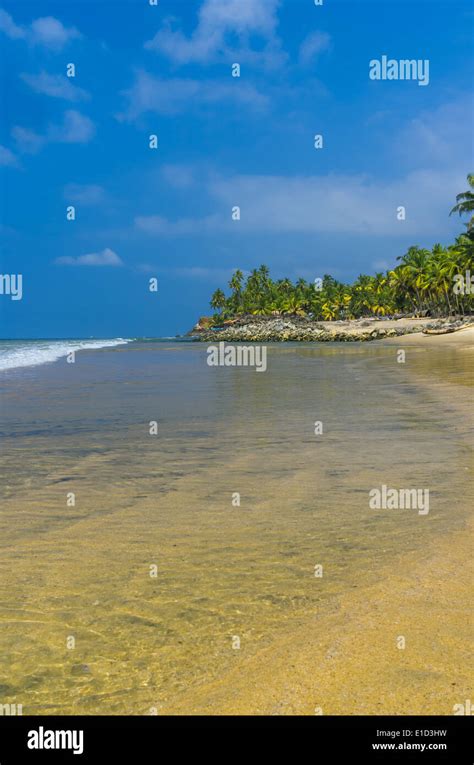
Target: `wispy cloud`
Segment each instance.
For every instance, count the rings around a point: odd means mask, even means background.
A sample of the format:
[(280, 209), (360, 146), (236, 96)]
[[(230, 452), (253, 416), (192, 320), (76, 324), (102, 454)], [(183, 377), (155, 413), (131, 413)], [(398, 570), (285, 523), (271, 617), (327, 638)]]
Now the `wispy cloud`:
[[(175, 19), (168, 19), (151, 40), (145, 43), (146, 48), (160, 53), (180, 65), (192, 63), (207, 64), (221, 58), (228, 60), (231, 55), (240, 61), (252, 59), (271, 66), (278, 65), (285, 57), (281, 50), (279, 40), (276, 34), (279, 0), (204, 0), (198, 12), (198, 20), (194, 31), (188, 36), (179, 28), (175, 28)], [(259, 38), (260, 43), (257, 50), (251, 50), (250, 38)]]
[(75, 110), (68, 110), (64, 113), (62, 122), (58, 124), (50, 124), (48, 128), (44, 134), (40, 134), (27, 128), (20, 126), (15, 126), (12, 130), (12, 134), (17, 144), (19, 151), (26, 153), (36, 153), (45, 145), (49, 143), (87, 143), (94, 137), (95, 131), (95, 126), (91, 119)]
[[(383, 180), (363, 175), (338, 175), (285, 177), (279, 176), (239, 176), (217, 180), (211, 185), (210, 192), (227, 211), (237, 204), (241, 206), (241, 224), (244, 229), (289, 232), (345, 232), (358, 234), (389, 235), (423, 234), (436, 229), (433, 220), (447, 221), (446, 199), (454, 198), (457, 189), (462, 187), (463, 177), (459, 172), (450, 170), (420, 170), (395, 180)], [(406, 219), (402, 221), (397, 219), (397, 209), (401, 206), (406, 208)]]
[[(315, 176), (236, 175), (210, 178), (204, 188), (214, 212), (201, 218), (183, 218), (172, 221), (160, 215), (140, 216), (135, 217), (135, 227), (150, 235), (193, 235), (220, 231), (294, 233), (345, 233), (379, 235), (424, 235), (431, 231), (435, 232), (447, 224), (447, 199), (453, 199), (464, 180), (461, 172), (440, 169), (413, 172), (397, 180), (385, 181), (362, 175), (344, 175), (334, 174)], [(237, 222), (232, 220), (231, 211), (237, 204), (241, 209), (241, 219)], [(397, 217), (397, 209), (401, 206), (406, 207), (406, 220), (400, 221)], [(441, 221), (439, 227), (433, 227), (433, 220)]]
[(318, 55), (331, 49), (331, 44), (332, 44), (330, 35), (324, 32), (316, 31), (309, 34), (302, 43), (299, 50), (299, 60), (302, 65), (307, 66), (314, 62)]
[(38, 74), (21, 73), (20, 77), (34, 92), (52, 97), (75, 102), (88, 100), (90, 96), (87, 92), (73, 83), (70, 78), (64, 75), (56, 74), (54, 75), (43, 71)]
[(448, 101), (434, 109), (426, 110), (415, 116), (400, 130), (396, 144), (399, 155), (408, 159), (412, 165), (421, 166), (446, 166), (460, 168), (465, 168), (467, 159), (472, 156), (472, 125), (473, 103), (472, 95), (466, 95), (461, 98)]
[(40, 135), (34, 131), (20, 126), (15, 126), (12, 130), (12, 135), (20, 152), (30, 154), (35, 154), (42, 148), (45, 143), (45, 137)]
[[(227, 282), (238, 267), (230, 268), (200, 267), (176, 267), (172, 268), (155, 265), (148, 263), (141, 263), (137, 265), (136, 270), (143, 273), (154, 274), (162, 274), (176, 276), (186, 279), (209, 282)], [(244, 275), (250, 273), (244, 270)]]
[(40, 46), (55, 52), (61, 52), (68, 43), (73, 40), (81, 37), (80, 32), (74, 27), (66, 28), (59, 19), (49, 16), (36, 19), (28, 26), (17, 25), (10, 14), (0, 8), (0, 30), (8, 37), (13, 40), (23, 40), (32, 45)]
[(95, 126), (91, 119), (75, 110), (67, 110), (64, 115), (62, 124), (51, 126), (49, 132), (49, 140), (54, 142), (75, 143), (87, 143), (92, 139), (95, 133)]
[(196, 182), (196, 175), (194, 168), (184, 165), (165, 165), (162, 169), (162, 176), (167, 183), (174, 188), (179, 189), (187, 189), (192, 187)]
[(75, 27), (67, 28), (57, 19), (53, 17), (44, 17), (36, 19), (32, 22), (30, 30), (30, 36), (33, 43), (43, 46), (56, 51), (61, 51), (71, 40), (80, 38), (81, 34)]
[(26, 29), (15, 24), (13, 17), (4, 10), (0, 8), (0, 31), (4, 32), (10, 39), (22, 39), (26, 37)]
[(143, 232), (151, 235), (192, 234), (208, 231), (217, 230), (223, 227), (224, 220), (222, 216), (217, 214), (199, 218), (182, 218), (175, 221), (171, 221), (164, 217), (159, 215), (143, 216), (137, 216), (134, 221), (135, 227)]
[[(182, 217), (171, 220), (159, 213), (134, 218), (135, 228), (151, 236), (184, 236), (226, 231), (230, 232), (348, 233), (366, 235), (441, 237), (452, 225), (447, 216), (456, 195), (465, 185), (467, 147), (471, 144), (470, 125), (471, 103), (469, 99), (461, 98), (446, 103), (433, 110), (421, 112), (403, 124), (397, 123), (392, 129), (400, 140), (392, 141), (390, 131), (390, 162), (399, 164), (402, 157), (407, 161), (407, 169), (400, 168), (392, 178), (346, 173), (284, 175), (228, 174), (201, 171), (193, 175), (198, 178), (200, 199), (209, 201), (210, 213), (199, 218)], [(231, 211), (234, 206), (241, 207), (241, 219), (237, 223), (231, 219)], [(405, 207), (406, 220), (399, 220), (397, 213), (399, 207)], [(187, 176), (193, 176), (192, 169), (186, 168)]]
[(120, 257), (112, 250), (106, 247), (105, 249), (97, 253), (91, 253), (76, 257), (64, 256), (57, 258), (54, 262), (59, 265), (82, 266), (109, 266), (118, 267), (124, 265)]
[(86, 206), (94, 206), (103, 202), (105, 198), (105, 189), (99, 185), (89, 184), (68, 183), (64, 189), (64, 197), (67, 201)]
[(11, 150), (6, 147), (0, 145), (0, 166), (5, 166), (14, 167), (18, 165), (18, 159)]
[(126, 111), (117, 117), (121, 120), (132, 121), (148, 112), (169, 116), (177, 115), (190, 107), (217, 105), (227, 102), (233, 102), (241, 106), (245, 106), (259, 110), (263, 109), (267, 106), (268, 100), (266, 96), (261, 94), (254, 86), (244, 83), (231, 81), (227, 83), (217, 81), (177, 78), (164, 79), (156, 77), (140, 69), (136, 74), (135, 80), (131, 88), (123, 92), (128, 102)]

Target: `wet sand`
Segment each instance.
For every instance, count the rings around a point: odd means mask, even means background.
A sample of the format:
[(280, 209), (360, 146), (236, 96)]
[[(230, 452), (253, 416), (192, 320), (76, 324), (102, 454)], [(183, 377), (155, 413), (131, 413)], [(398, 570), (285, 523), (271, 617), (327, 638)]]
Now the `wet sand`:
[[(437, 539), (426, 549), (401, 556), (386, 568), (380, 567), (378, 584), (366, 587), (354, 583), (350, 592), (333, 601), (328, 613), (312, 618), (290, 638), (282, 639), (249, 660), (236, 661), (238, 667), (215, 683), (202, 687), (187, 710), (181, 706), (173, 708), (174, 713), (293, 715), (325, 714), (330, 715), (364, 714), (373, 715), (451, 715), (455, 706), (472, 699), (474, 675), (471, 662), (473, 636), (472, 581), (474, 570), (474, 524), (469, 520), (462, 531)], [(451, 334), (431, 336), (418, 333), (384, 341), (398, 347), (442, 347), (474, 352), (474, 326)]]
[[(0, 702), (23, 704), (24, 714), (166, 714), (312, 714), (320, 706), (324, 714), (452, 713), (452, 705), (469, 699), (466, 657), (469, 635), (467, 614), (472, 535), (468, 534), (472, 502), (472, 333), (466, 331), (444, 336), (413, 335), (380, 342), (353, 344), (282, 344), (271, 348), (265, 376), (248, 369), (211, 370), (206, 364), (206, 347), (140, 344), (104, 351), (80, 352), (74, 371), (59, 362), (4, 379), (5, 423), (2, 492), (0, 579)], [(368, 509), (368, 490), (383, 483), (393, 486), (429, 486), (432, 491), (429, 516)], [(159, 438), (150, 439), (147, 421), (159, 419)], [(324, 419), (324, 437), (314, 437), (314, 420)], [(397, 350), (408, 348), (406, 364), (397, 364)], [(324, 577), (314, 578), (313, 567), (323, 562)], [(66, 494), (76, 493), (76, 506), (66, 507)], [(241, 507), (230, 504), (234, 491), (241, 492)], [(397, 637), (405, 636), (406, 649), (397, 648)], [(157, 578), (150, 578), (151, 564), (157, 564)]]
[[(204, 684), (185, 705), (171, 706), (168, 711), (175, 714), (326, 715), (435, 715), (451, 715), (455, 704), (463, 704), (472, 697), (473, 677), (470, 659), (473, 633), (472, 606), (473, 544), (473, 528), (471, 523), (462, 532), (448, 536), (424, 551), (401, 556), (388, 567), (380, 567), (378, 584), (367, 587), (353, 583), (348, 594), (334, 600), (326, 613), (314, 617), (288, 637), (279, 640), (250, 659), (235, 657), (235, 669), (212, 684)], [(405, 648), (399, 648), (401, 636), (405, 641)]]

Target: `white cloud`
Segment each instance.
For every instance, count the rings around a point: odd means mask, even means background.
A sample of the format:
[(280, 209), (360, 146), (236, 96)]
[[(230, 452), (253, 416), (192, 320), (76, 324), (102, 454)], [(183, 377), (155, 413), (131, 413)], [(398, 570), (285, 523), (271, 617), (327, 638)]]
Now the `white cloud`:
[(11, 39), (15, 40), (22, 39), (33, 45), (41, 46), (55, 52), (60, 52), (71, 40), (81, 38), (80, 32), (74, 27), (67, 28), (57, 19), (53, 17), (42, 17), (32, 21), (31, 26), (20, 26), (16, 24), (10, 14), (0, 8), (0, 31), (2, 31)]
[(469, 169), (466, 164), (470, 155), (469, 150), (472, 145), (472, 124), (473, 102), (472, 96), (467, 94), (460, 98), (447, 102), (435, 109), (424, 111), (409, 121), (401, 131), (396, 143), (399, 153), (417, 166), (423, 165), (465, 168), (465, 175)]
[(26, 37), (26, 30), (23, 28), (16, 25), (11, 15), (2, 9), (0, 9), (0, 31), (2, 31), (11, 39), (22, 39)]
[[(145, 44), (146, 48), (160, 52), (178, 64), (198, 63), (205, 64), (220, 58), (229, 59), (229, 55), (240, 56), (236, 60), (240, 62), (249, 58), (260, 61), (268, 65), (276, 65), (283, 59), (278, 38), (276, 37), (278, 0), (204, 0), (199, 10), (197, 26), (191, 35), (187, 36), (179, 29), (173, 29), (173, 20), (168, 20), (152, 39)], [(256, 36), (267, 43), (265, 47), (259, 46), (258, 52), (251, 50), (251, 38)]]
[(226, 83), (208, 80), (183, 79), (179, 78), (163, 79), (155, 77), (140, 69), (137, 73), (133, 87), (123, 93), (129, 102), (126, 112), (117, 117), (122, 120), (134, 120), (144, 113), (152, 112), (164, 115), (175, 115), (192, 106), (220, 104), (224, 101), (229, 101), (258, 110), (267, 107), (267, 97), (261, 94), (251, 85), (245, 83), (235, 82)]
[[(151, 235), (185, 235), (220, 231), (294, 233), (344, 233), (376, 235), (429, 235), (435, 237), (447, 227), (450, 202), (465, 184), (464, 173), (448, 170), (419, 170), (397, 180), (385, 181), (361, 175), (288, 176), (269, 176), (241, 175), (212, 178), (204, 187), (216, 212), (199, 219), (184, 218), (171, 221), (159, 215), (135, 217), (135, 227)], [(236, 204), (241, 207), (241, 220), (237, 222), (231, 220), (231, 210)], [(397, 209), (400, 205), (406, 207), (406, 221), (397, 220)]]
[(49, 143), (88, 143), (93, 137), (95, 133), (95, 127), (93, 122), (86, 116), (75, 110), (68, 110), (64, 113), (62, 123), (49, 125), (46, 131), (43, 135), (37, 133), (29, 129), (19, 126), (15, 126), (12, 130), (12, 134), (17, 143), (19, 150), (26, 153), (36, 153), (45, 145)]
[[(463, 175), (455, 171), (419, 170), (397, 180), (380, 180), (361, 175), (339, 175), (286, 177), (278, 176), (242, 176), (214, 181), (209, 190), (226, 211), (238, 203), (241, 207), (241, 224), (244, 229), (289, 232), (347, 232), (363, 234), (409, 235), (439, 230), (440, 221), (447, 221), (449, 202), (462, 187)], [(397, 220), (397, 209), (400, 205), (406, 207), (406, 221)]]
[(88, 184), (81, 184), (71, 183), (66, 185), (64, 192), (65, 200), (82, 205), (91, 205), (93, 206), (101, 203), (105, 197), (105, 191), (100, 185)]
[(30, 34), (32, 42), (35, 44), (41, 45), (52, 50), (61, 51), (70, 41), (81, 37), (79, 32), (75, 27), (67, 28), (57, 19), (53, 17), (43, 17), (32, 21)]
[(15, 126), (12, 130), (12, 135), (17, 144), (18, 149), (23, 153), (35, 154), (40, 150), (45, 143), (45, 137), (38, 134), (34, 131), (20, 126)]
[(106, 248), (100, 252), (87, 254), (76, 257), (66, 256), (60, 257), (55, 260), (55, 263), (61, 265), (84, 266), (111, 266), (115, 267), (124, 265), (120, 257), (112, 250), (108, 248)]
[(43, 71), (38, 74), (32, 74), (24, 73), (20, 75), (24, 82), (33, 90), (37, 93), (70, 101), (81, 101), (88, 100), (90, 97), (86, 91), (73, 84), (70, 78), (59, 74), (53, 75)]
[(8, 166), (13, 167), (17, 165), (18, 161), (16, 157), (12, 151), (5, 147), (0, 145), (0, 166)]
[(194, 169), (188, 166), (182, 165), (165, 165), (162, 169), (162, 175), (167, 183), (174, 188), (181, 189), (186, 189), (191, 187), (195, 184), (196, 180)]
[(159, 267), (149, 263), (140, 263), (136, 265), (136, 270), (142, 273), (152, 274), (156, 274), (159, 269)]
[(316, 31), (308, 35), (300, 46), (299, 55), (300, 63), (306, 66), (311, 64), (319, 54), (329, 50), (331, 46), (331, 39), (330, 35), (324, 32)]
[[(430, 111), (422, 112), (401, 127), (397, 122), (387, 136), (389, 143), (388, 164), (399, 168), (398, 176), (391, 179), (358, 174), (341, 174), (285, 176), (267, 175), (223, 175), (195, 173), (200, 182), (200, 198), (208, 198), (211, 214), (198, 219), (184, 218), (170, 221), (159, 214), (135, 217), (135, 227), (151, 235), (184, 235), (224, 231), (235, 232), (345, 233), (378, 236), (410, 237), (435, 241), (451, 233), (457, 221), (447, 217), (457, 195), (466, 185), (468, 147), (471, 143), (470, 120), (471, 101), (465, 96)], [(231, 209), (236, 205), (241, 207), (241, 221), (231, 221)], [(404, 206), (406, 211), (406, 220), (397, 220), (397, 208)], [(399, 165), (402, 155), (407, 163), (407, 171)]]
[(202, 218), (183, 218), (173, 222), (162, 216), (155, 215), (149, 216), (137, 216), (134, 221), (135, 227), (140, 230), (150, 235), (189, 234), (193, 234), (201, 232), (205, 230), (209, 231), (216, 230), (222, 227), (222, 218), (218, 215), (212, 215)]
[[(152, 274), (164, 274), (196, 280), (227, 282), (230, 278), (237, 268), (187, 267), (182, 267), (170, 268), (148, 263), (139, 263), (136, 269), (141, 272)], [(244, 276), (250, 273), (244, 270)]]
[(95, 133), (95, 126), (91, 119), (75, 110), (67, 110), (64, 115), (62, 124), (50, 127), (48, 134), (50, 141), (69, 143), (87, 143), (92, 139)]

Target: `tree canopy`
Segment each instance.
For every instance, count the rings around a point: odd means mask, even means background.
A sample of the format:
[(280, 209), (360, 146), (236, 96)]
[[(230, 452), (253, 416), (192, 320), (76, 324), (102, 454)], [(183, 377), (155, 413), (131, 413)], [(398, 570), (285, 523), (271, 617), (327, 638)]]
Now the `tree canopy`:
[[(474, 290), (468, 276), (474, 273), (474, 216), (470, 217), (465, 233), (458, 236), (453, 244), (446, 247), (436, 243), (430, 250), (414, 246), (396, 260), (400, 262), (392, 269), (371, 276), (362, 274), (351, 284), (345, 284), (328, 275), (312, 283), (302, 278), (293, 283), (288, 279), (272, 280), (268, 266), (262, 264), (245, 278), (241, 269), (234, 272), (228, 286), (232, 293), (227, 297), (221, 289), (214, 291), (210, 306), (217, 311), (216, 320), (226, 319), (245, 314), (264, 315), (279, 315), (288, 314), (306, 316), (319, 320), (351, 319), (366, 316), (385, 316), (404, 313), (437, 315), (470, 314), (474, 312)], [(467, 191), (457, 195), (457, 203), (450, 213), (469, 214), (474, 210), (474, 191)], [(460, 278), (466, 282), (464, 289), (454, 289)], [(470, 187), (474, 190), (474, 173), (467, 176)]]

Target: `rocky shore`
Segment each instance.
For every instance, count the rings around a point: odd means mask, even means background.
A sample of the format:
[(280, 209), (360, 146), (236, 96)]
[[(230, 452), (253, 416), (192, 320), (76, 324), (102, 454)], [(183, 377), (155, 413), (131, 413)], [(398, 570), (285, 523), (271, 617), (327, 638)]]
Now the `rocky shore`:
[(248, 315), (225, 321), (219, 326), (213, 325), (209, 317), (203, 317), (187, 335), (192, 338), (204, 342), (224, 341), (229, 342), (270, 342), (293, 341), (341, 342), (368, 341), (417, 333), (427, 329), (433, 330), (446, 329), (456, 330), (473, 323), (473, 317), (441, 319), (404, 317), (398, 318), (369, 318), (339, 321), (315, 321), (307, 317), (293, 316), (260, 316)]

